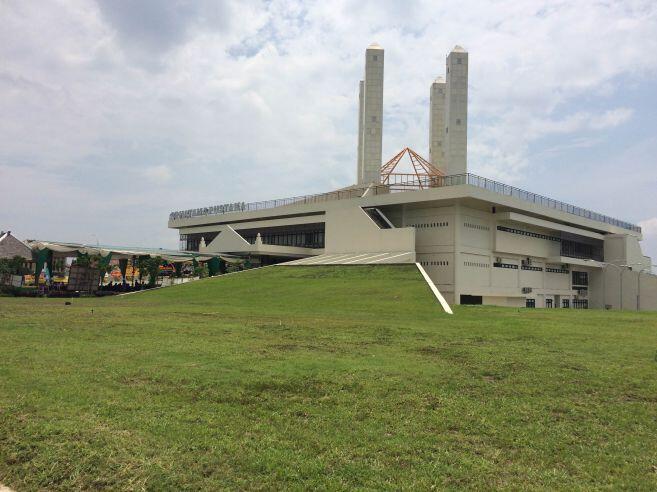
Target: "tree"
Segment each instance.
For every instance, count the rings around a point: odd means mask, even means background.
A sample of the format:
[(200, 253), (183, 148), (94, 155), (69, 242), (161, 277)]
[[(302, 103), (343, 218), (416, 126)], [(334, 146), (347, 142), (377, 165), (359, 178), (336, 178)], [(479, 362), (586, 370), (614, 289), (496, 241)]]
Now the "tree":
[(12, 273), (11, 272), (11, 268), (10, 259), (6, 259), (2, 258), (4, 259), (0, 259), (0, 284), (4, 285), (4, 284), (8, 283), (9, 277)]
[(149, 277), (149, 286), (154, 286), (157, 278), (160, 272), (160, 267), (163, 262), (162, 258), (158, 256), (153, 258), (147, 256), (145, 257), (140, 257), (138, 260), (138, 265), (141, 277), (142, 273), (147, 273)]
[(194, 269), (194, 275), (199, 277), (200, 278), (205, 278), (209, 276), (209, 271), (208, 267), (206, 263), (199, 263)]
[(4, 258), (0, 259), (0, 283), (7, 283), (11, 275), (24, 275), (28, 273), (28, 269), (24, 266), (25, 262), (24, 258), (20, 256), (15, 256), (12, 258)]

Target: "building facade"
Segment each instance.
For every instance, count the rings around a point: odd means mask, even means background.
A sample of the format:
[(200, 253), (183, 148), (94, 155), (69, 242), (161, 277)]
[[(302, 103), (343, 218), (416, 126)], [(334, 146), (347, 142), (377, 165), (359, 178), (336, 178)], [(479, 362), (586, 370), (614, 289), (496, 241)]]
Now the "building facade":
[(657, 310), (657, 277), (651, 273), (651, 259), (641, 253), (642, 230), (633, 224), (467, 173), (467, 107), (468, 53), (458, 46), (447, 56), (446, 83), (439, 79), (431, 86), (430, 133), (431, 158), (439, 173), (401, 184), (390, 180), (381, 185), (381, 151), (383, 67), (383, 48), (373, 44), (366, 52), (366, 77), (359, 85), (359, 123), (357, 185), (328, 193), (255, 203), (236, 203), (170, 213), (168, 226), (179, 231), (182, 250), (224, 254), (229, 257), (248, 257), (253, 264), (285, 263), (290, 265), (420, 263), (450, 304), (483, 304), (520, 307), (591, 308)]
[(296, 264), (345, 264), (420, 263), (449, 302), (456, 304), (487, 304), (507, 306), (634, 309), (657, 310), (657, 276), (650, 274), (651, 259), (642, 254), (640, 227), (473, 175), (460, 175), (456, 178), (446, 177), (440, 186), (425, 189), (397, 191), (384, 184), (286, 200), (238, 205), (235, 211), (214, 214), (211, 208), (171, 213), (168, 226), (180, 230), (182, 249), (196, 249), (205, 244), (202, 251), (249, 257), (256, 265), (296, 260)]

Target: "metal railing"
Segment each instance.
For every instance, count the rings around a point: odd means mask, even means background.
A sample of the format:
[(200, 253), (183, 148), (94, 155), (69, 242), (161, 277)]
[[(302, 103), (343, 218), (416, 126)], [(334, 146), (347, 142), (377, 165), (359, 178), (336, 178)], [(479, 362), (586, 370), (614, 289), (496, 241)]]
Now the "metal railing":
[(361, 187), (352, 187), (325, 193), (247, 203), (241, 202), (172, 212), (169, 217), (171, 221), (209, 215), (221, 215), (233, 212), (255, 211), (280, 207), (288, 205), (311, 204), (334, 200), (358, 198), (367, 192), (367, 196), (450, 186), (469, 185), (502, 195), (513, 197), (524, 201), (585, 218), (641, 233), (641, 227), (628, 222), (617, 219), (586, 209), (540, 195), (499, 182), (473, 174), (472, 173), (445, 176), (417, 178), (411, 181), (395, 180), (395, 176), (390, 176), (392, 183)]

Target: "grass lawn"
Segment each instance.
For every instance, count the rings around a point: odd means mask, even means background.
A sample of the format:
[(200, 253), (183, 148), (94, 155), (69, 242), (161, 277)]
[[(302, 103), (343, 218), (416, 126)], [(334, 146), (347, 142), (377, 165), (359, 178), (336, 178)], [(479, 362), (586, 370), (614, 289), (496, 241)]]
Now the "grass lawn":
[(66, 307), (63, 300), (0, 298), (0, 482), (19, 490), (89, 488), (163, 490), (320, 488), (324, 489), (529, 488), (552, 489), (625, 488), (651, 490), (657, 489), (657, 314), (569, 310), (537, 310), (457, 306), (454, 316), (445, 315), (414, 267), (275, 267), (119, 298), (75, 299)]

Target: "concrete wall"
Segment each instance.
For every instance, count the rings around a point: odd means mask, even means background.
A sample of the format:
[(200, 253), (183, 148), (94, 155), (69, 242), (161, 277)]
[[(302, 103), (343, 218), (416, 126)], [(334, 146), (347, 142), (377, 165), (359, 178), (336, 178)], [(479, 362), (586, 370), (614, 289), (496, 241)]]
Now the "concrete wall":
[[(297, 225), (304, 224), (316, 223), (325, 221), (325, 216), (323, 215), (313, 215), (275, 219), (246, 221), (234, 224), (235, 229), (244, 229), (259, 228)], [(181, 230), (181, 233), (187, 233), (208, 232), (220, 230), (224, 230), (225, 225), (219, 225), (209, 226), (199, 226), (189, 227)]]
[[(485, 302), (516, 306), (524, 305), (526, 296), (535, 298), (538, 307), (544, 306), (547, 298), (560, 305), (563, 298), (572, 300), (574, 293), (571, 287), (571, 272), (573, 268), (595, 270), (588, 267), (566, 265), (566, 273), (548, 272), (547, 268), (561, 270), (563, 264), (552, 264), (547, 261), (548, 257), (559, 255), (559, 242), (547, 239), (497, 230), (497, 225), (503, 224), (507, 227), (558, 238), (559, 232), (530, 224), (521, 224), (499, 219), (497, 215), (487, 211), (458, 204), (451, 207), (433, 207), (406, 209), (403, 214), (403, 224), (416, 227), (416, 247), (418, 261), (422, 262), (434, 282), (445, 292), (449, 292), (458, 304), (461, 294), (486, 297)], [(388, 214), (400, 220), (397, 208)], [(448, 263), (439, 263), (446, 258), (450, 258)], [(530, 263), (523, 264), (529, 257)], [(530, 289), (524, 294), (523, 289)]]
[[(461, 205), (451, 208), (450, 224), (453, 223), (454, 239), (454, 298), (458, 304), (461, 294), (483, 297), (484, 303), (512, 306), (525, 305), (525, 298), (535, 298), (537, 307), (544, 307), (548, 298), (555, 305), (561, 306), (562, 299), (572, 300), (576, 294), (571, 287), (571, 273), (573, 269), (594, 271), (594, 267), (570, 265), (565, 266), (566, 273), (554, 272), (546, 270), (562, 270), (562, 264), (552, 264), (547, 261), (548, 257), (559, 256), (559, 242), (545, 238), (497, 230), (497, 225), (550, 237), (558, 237), (560, 232), (531, 224), (524, 224), (511, 221), (504, 215), (499, 216), (490, 212)], [(430, 221), (431, 209), (424, 209), (425, 220)], [(441, 209), (434, 209), (437, 217)], [(433, 279), (437, 284), (440, 279)]]
[(638, 305), (640, 306), (640, 310), (644, 310), (657, 311), (657, 275), (643, 273), (639, 276), (638, 272), (636, 277), (639, 277), (640, 284), (637, 292), (638, 300)]
[(460, 253), (460, 263), (458, 267), (460, 274), (459, 279), (462, 286), (477, 287), (489, 287), (492, 281), (491, 276), (491, 259), (489, 255), (483, 255), (464, 253)]
[(325, 240), (325, 254), (365, 252), (372, 253), (381, 252), (400, 252), (415, 251), (415, 230), (411, 228), (380, 229), (360, 207), (345, 203), (327, 210), (326, 217)]
[[(495, 242), (494, 251), (501, 253), (511, 253), (522, 256), (548, 258), (560, 255), (560, 243), (555, 241), (516, 234), (511, 232), (495, 230)], [(547, 235), (554, 234), (554, 232), (544, 231), (539, 231), (535, 228), (520, 224), (505, 223), (500, 225), (507, 227), (530, 232), (542, 233)]]
[[(545, 279), (546, 275), (544, 269), (544, 263), (539, 261), (533, 261), (531, 266), (536, 267), (543, 268), (543, 271), (527, 270), (522, 269), (522, 266), (519, 270), (519, 287), (530, 287), (538, 289), (546, 289), (546, 284)], [(568, 288), (568, 285), (555, 285), (549, 288), (557, 289)]]
[[(641, 272), (624, 268), (617, 268), (610, 265), (605, 267), (600, 275), (596, 280), (595, 288), (599, 293), (596, 298), (595, 308), (601, 308), (608, 306), (613, 309), (636, 310), (657, 310), (657, 276), (645, 272)], [(604, 303), (600, 302), (604, 297)]]
[(407, 209), (399, 207), (388, 214), (393, 216), (405, 226), (415, 229), (415, 248), (417, 255), (417, 261), (421, 263), (432, 280), (445, 296), (453, 296), (455, 264), (455, 232), (456, 224), (454, 207), (430, 207)]
[(512, 297), (490, 296), (483, 296), (482, 303), (485, 305), (491, 305), (509, 307), (525, 307), (525, 299), (520, 297)]
[[(571, 282), (571, 274), (569, 269), (568, 273), (554, 272), (548, 272), (544, 269), (543, 283), (544, 289), (555, 290), (566, 290), (570, 288)], [(545, 267), (548, 268), (559, 269), (562, 265), (550, 264), (546, 264)], [(529, 286), (532, 287), (538, 287), (536, 286)]]
[(219, 234), (213, 241), (206, 245), (204, 252), (237, 252), (248, 251), (253, 247), (230, 226), (221, 226)]
[(417, 261), (422, 265), (427, 273), (438, 287), (441, 291), (446, 290), (451, 291), (454, 283), (454, 255), (451, 253), (418, 253), (416, 257)]
[(651, 258), (643, 255), (638, 237), (629, 235), (619, 234), (612, 234), (604, 237), (605, 262), (612, 263), (618, 265), (627, 265), (638, 271), (645, 269), (650, 270), (651, 266)]
[[(475, 247), (489, 251), (492, 249), (491, 230), (494, 230), (494, 226), (491, 224), (490, 217), (484, 218), (479, 215), (477, 217), (472, 211), (464, 210), (459, 221), (460, 233), (460, 243), (465, 246)], [(485, 214), (489, 216), (491, 214)]]
[(500, 257), (503, 263), (517, 266), (519, 269), (512, 269), (492, 267), (492, 283), (495, 287), (510, 288), (519, 288), (519, 274), (520, 260), (514, 257)]

